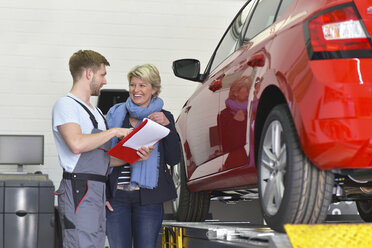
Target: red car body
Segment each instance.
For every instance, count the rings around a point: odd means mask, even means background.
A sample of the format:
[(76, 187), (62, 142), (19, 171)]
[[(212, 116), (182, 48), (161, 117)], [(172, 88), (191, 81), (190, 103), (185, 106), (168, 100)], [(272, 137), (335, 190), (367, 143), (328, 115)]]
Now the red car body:
[[(370, 52), (363, 58), (356, 57), (346, 58), (341, 57), (326, 59), (310, 59), (307, 48), (308, 37), (305, 28), (311, 18), (321, 12), (351, 2), (343, 0), (335, 1), (314, 0), (310, 1), (294, 1), (281, 17), (252, 40), (242, 46), (228, 57), (209, 74), (202, 84), (186, 103), (177, 121), (177, 126), (185, 152), (188, 186), (191, 191), (225, 189), (256, 185), (257, 181), (255, 159), (257, 127), (263, 123), (257, 119), (259, 104), (269, 104), (270, 100), (266, 96), (271, 88), (283, 95), (292, 115), (303, 151), (312, 162), (320, 169), (372, 168), (372, 61)], [(222, 130), (217, 117), (222, 113), (230, 84), (242, 75), (252, 77), (249, 88), (247, 130), (249, 134), (244, 142), (236, 141), (241, 145), (234, 148), (232, 143), (224, 150), (219, 137), (223, 135), (233, 136), (243, 132), (241, 128)], [(361, 0), (354, 3), (362, 19), (369, 36), (372, 32), (372, 20), (371, 1)], [(261, 65), (251, 66), (253, 60), (257, 60)], [(213, 90), (213, 85), (217, 85), (217, 90)]]
[[(176, 76), (202, 83), (184, 105), (176, 124), (184, 154), (184, 161), (174, 179), (180, 190), (175, 206), (178, 220), (202, 221), (209, 207), (209, 195), (216, 196), (225, 191), (257, 188), (265, 220), (275, 230), (282, 231), (285, 223), (319, 223), (325, 219), (328, 206), (331, 201), (356, 200), (360, 216), (367, 221), (372, 221), (372, 137), (372, 31), (372, 0), (251, 0), (246, 3), (231, 24), (218, 45), (204, 73), (200, 74), (199, 60), (187, 59), (174, 61), (173, 68)], [(204, 214), (197, 214), (200, 207)]]

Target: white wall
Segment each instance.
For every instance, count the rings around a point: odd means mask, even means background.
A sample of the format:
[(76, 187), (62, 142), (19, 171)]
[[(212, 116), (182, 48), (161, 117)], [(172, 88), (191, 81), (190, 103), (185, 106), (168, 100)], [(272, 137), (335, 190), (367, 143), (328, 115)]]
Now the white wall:
[[(160, 96), (165, 100), (165, 108), (169, 110), (177, 117), (183, 104), (195, 89), (198, 83), (182, 80), (174, 76), (171, 69), (172, 60), (183, 58), (197, 58), (201, 61), (203, 70), (220, 38), (235, 14), (245, 2), (244, 0), (72, 0), (16, 0), (10, 1), (0, 0), (0, 66), (1, 70), (0, 105), (0, 134), (41, 134), (45, 136), (45, 164), (41, 166), (25, 166), (25, 171), (32, 172), (39, 170), (49, 175), (57, 187), (62, 176), (51, 130), (51, 110), (55, 101), (70, 89), (72, 82), (68, 69), (68, 59), (78, 49), (92, 49), (101, 53), (110, 61), (107, 78), (109, 83), (105, 88), (127, 88), (126, 73), (135, 65), (145, 63), (153, 63), (159, 68), (162, 78), (162, 92)], [(8, 172), (17, 171), (15, 166), (0, 166), (0, 172)]]

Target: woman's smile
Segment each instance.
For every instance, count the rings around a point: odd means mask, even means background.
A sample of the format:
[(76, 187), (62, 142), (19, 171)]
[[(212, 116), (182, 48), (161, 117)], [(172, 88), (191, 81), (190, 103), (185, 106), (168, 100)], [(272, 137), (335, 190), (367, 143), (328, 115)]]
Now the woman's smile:
[(133, 77), (130, 82), (129, 87), (129, 89), (130, 97), (134, 103), (141, 107), (147, 107), (152, 99), (152, 95), (157, 91), (152, 87), (151, 83), (145, 81), (138, 77)]

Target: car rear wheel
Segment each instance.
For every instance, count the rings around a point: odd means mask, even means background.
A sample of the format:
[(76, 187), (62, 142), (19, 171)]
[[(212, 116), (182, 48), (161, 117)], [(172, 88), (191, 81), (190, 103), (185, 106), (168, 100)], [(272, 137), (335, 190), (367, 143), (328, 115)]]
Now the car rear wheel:
[(333, 173), (316, 168), (309, 160), (303, 152), (299, 143), (296, 130), (289, 111), (287, 105), (277, 105), (270, 113), (265, 122), (260, 142), (257, 164), (258, 172), (258, 183), (261, 206), (264, 218), (268, 225), (275, 230), (280, 232), (284, 232), (284, 224), (291, 223), (299, 223), (306, 224), (323, 222), (326, 217), (327, 210), (332, 198), (332, 192), (334, 177)]
[(208, 214), (210, 202), (210, 195), (205, 192), (190, 192), (187, 187), (186, 180), (185, 164), (182, 155), (181, 157), (181, 162), (173, 167), (173, 180), (175, 184), (177, 192), (178, 197), (173, 202), (173, 211), (175, 215), (177, 221), (188, 221), (192, 222), (203, 221), (205, 220)]
[(372, 200), (359, 200), (355, 202), (360, 216), (362, 220), (363, 220), (366, 222), (372, 222)]

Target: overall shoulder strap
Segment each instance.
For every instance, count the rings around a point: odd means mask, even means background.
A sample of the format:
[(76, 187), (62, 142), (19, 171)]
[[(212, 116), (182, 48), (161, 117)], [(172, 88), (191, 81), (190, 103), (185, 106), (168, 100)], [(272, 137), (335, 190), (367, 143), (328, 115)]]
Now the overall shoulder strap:
[(97, 110), (102, 117), (105, 123), (106, 128), (108, 131), (109, 127), (108, 129), (108, 124), (106, 120), (106, 119), (101, 111), (101, 110), (96, 107)]
[[(94, 116), (88, 108), (83, 104), (77, 100), (70, 96), (66, 96), (69, 97), (75, 101), (83, 107), (89, 115), (93, 125), (95, 129), (98, 129), (98, 123), (95, 118)], [(105, 121), (106, 123), (106, 120)]]

